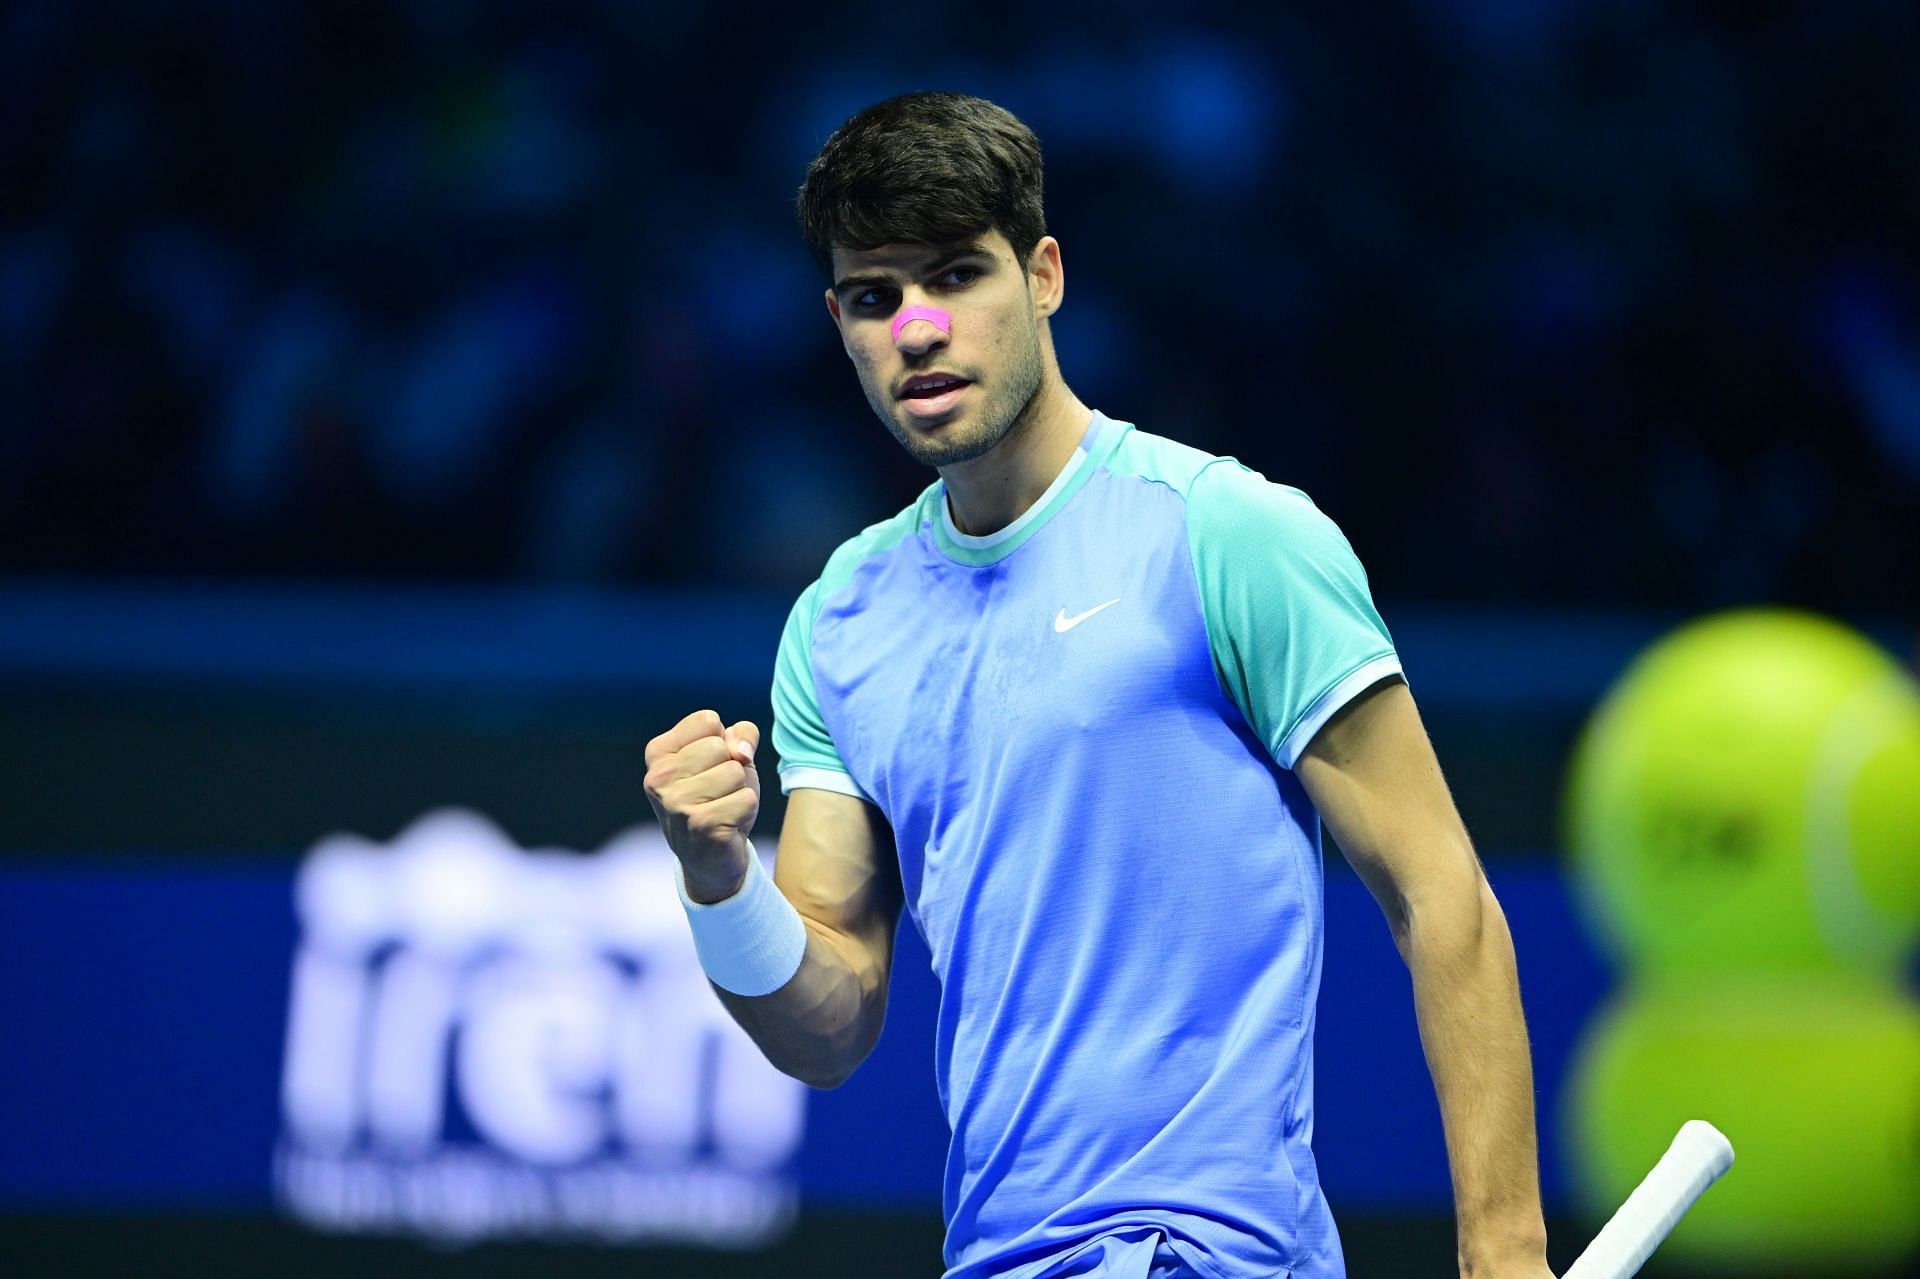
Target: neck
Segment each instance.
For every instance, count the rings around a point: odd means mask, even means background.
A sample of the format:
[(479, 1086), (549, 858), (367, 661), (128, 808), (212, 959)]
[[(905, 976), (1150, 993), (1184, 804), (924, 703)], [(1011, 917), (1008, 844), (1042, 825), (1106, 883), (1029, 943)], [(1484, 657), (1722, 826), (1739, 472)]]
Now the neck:
[(988, 453), (969, 461), (940, 468), (954, 522), (961, 531), (971, 536), (985, 536), (1009, 525), (1033, 505), (1066, 465), (1083, 436), (1092, 415), (1091, 410), (1077, 399), (1059, 376), (1051, 371), (1019, 420)]

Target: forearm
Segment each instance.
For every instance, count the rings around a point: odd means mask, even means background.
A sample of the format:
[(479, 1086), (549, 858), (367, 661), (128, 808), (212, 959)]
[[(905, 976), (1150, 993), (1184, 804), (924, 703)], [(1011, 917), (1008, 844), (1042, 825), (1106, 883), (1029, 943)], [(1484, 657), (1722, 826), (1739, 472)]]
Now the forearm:
[(1451, 1168), (1458, 1227), (1460, 1271), (1463, 1276), (1485, 1275), (1510, 1264), (1544, 1267), (1545, 1230), (1540, 1201), (1531, 1064), (1511, 937), (1503, 912), (1477, 867), (1471, 877), (1430, 890), (1426, 900), (1409, 902), (1399, 941), (1411, 973), (1421, 1038), (1439, 1102)]
[(753, 761), (760, 730), (748, 720), (724, 727), (716, 711), (697, 711), (648, 743), (645, 789), (676, 859), (675, 876), (699, 958), (724, 1005), (776, 1068), (815, 1087), (833, 1087), (847, 1078), (876, 1042), (883, 1018), (893, 938), (902, 899), (889, 830), (872, 804), (837, 792), (802, 787), (789, 799), (776, 873), (768, 873), (748, 837), (759, 811), (759, 779)]
[(777, 1069), (816, 1088), (832, 1088), (843, 1082), (871, 1050), (878, 1037), (884, 1016), (885, 972), (861, 942), (806, 919), (807, 941), (802, 963), (790, 981), (768, 995), (744, 996), (713, 987), (724, 1005)]

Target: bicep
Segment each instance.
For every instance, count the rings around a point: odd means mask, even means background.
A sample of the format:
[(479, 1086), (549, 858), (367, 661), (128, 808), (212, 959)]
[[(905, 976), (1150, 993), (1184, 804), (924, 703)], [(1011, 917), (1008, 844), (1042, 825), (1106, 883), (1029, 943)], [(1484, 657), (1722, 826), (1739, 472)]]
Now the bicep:
[(903, 898), (891, 832), (877, 808), (862, 799), (826, 790), (802, 786), (789, 793), (775, 866), (775, 883), (809, 924), (827, 935), (844, 954), (850, 944), (863, 953), (858, 957), (876, 966), (882, 980), (890, 964), (893, 936)]
[(1294, 769), (1326, 828), (1399, 930), (1409, 904), (1429, 892), (1458, 884), (1466, 872), (1478, 883), (1479, 866), (1412, 697), (1405, 683), (1393, 678), (1373, 686), (1345, 705), (1309, 742)]

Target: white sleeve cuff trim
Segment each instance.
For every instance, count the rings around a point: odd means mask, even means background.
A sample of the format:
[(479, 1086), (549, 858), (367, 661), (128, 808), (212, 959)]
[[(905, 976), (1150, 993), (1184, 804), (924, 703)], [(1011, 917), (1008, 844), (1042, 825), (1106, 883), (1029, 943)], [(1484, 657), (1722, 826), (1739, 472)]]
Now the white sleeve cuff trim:
[(1317, 733), (1344, 705), (1378, 681), (1396, 674), (1404, 674), (1397, 653), (1389, 652), (1366, 662), (1323, 693), (1301, 718), (1280, 745), (1277, 758), (1282, 767), (1292, 770), (1300, 756)]
[(778, 770), (782, 794), (805, 788), (820, 789), (842, 794), (871, 803), (871, 799), (846, 772), (822, 767), (797, 766)]

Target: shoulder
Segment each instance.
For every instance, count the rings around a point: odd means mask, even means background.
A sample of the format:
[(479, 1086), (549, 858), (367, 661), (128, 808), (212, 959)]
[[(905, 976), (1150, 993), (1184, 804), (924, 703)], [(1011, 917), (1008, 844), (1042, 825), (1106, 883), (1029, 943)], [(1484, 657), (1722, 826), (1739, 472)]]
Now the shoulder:
[(1123, 424), (1123, 433), (1101, 462), (1111, 472), (1165, 485), (1187, 499), (1200, 475), (1224, 463), (1239, 465), (1228, 458), (1223, 458), (1175, 440)]
[(1197, 477), (1189, 497), (1189, 518), (1197, 531), (1231, 538), (1256, 535), (1278, 540), (1281, 545), (1309, 549), (1322, 546), (1346, 546), (1346, 539), (1337, 526), (1302, 489), (1269, 480), (1265, 475), (1233, 459), (1224, 458)]
[(1277, 537), (1285, 547), (1346, 546), (1343, 534), (1302, 489), (1272, 480), (1233, 457), (1218, 455), (1136, 428), (1127, 430), (1104, 463), (1112, 472), (1166, 485), (1186, 501), (1190, 534), (1198, 543), (1251, 536)]
[(818, 579), (803, 593), (796, 609), (816, 613), (823, 603), (853, 580), (862, 565), (893, 550), (911, 538), (936, 509), (941, 485), (935, 480), (910, 504), (889, 518), (870, 525), (840, 544), (829, 556)]

